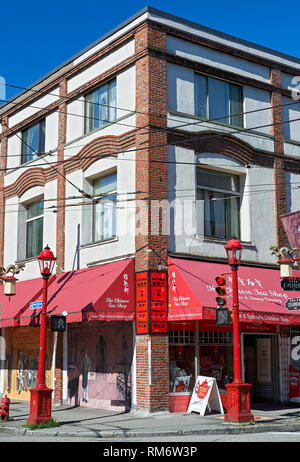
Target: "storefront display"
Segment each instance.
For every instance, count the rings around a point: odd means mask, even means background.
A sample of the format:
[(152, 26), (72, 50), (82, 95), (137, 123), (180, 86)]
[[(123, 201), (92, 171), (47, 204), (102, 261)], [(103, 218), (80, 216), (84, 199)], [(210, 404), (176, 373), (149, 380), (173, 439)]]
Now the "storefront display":
[[(233, 376), (233, 358), (232, 333), (227, 331), (208, 331), (200, 330), (196, 338), (195, 333), (199, 330), (194, 328), (195, 322), (191, 321), (188, 326), (194, 330), (181, 330), (177, 329), (179, 323), (169, 323), (169, 346), (170, 368), (170, 393), (174, 394), (186, 392), (191, 393), (195, 384), (195, 378), (200, 374), (204, 376), (215, 378), (220, 391), (226, 391), (225, 384), (231, 381)], [(209, 323), (205, 325), (209, 328)], [(176, 330), (171, 329), (176, 326)]]

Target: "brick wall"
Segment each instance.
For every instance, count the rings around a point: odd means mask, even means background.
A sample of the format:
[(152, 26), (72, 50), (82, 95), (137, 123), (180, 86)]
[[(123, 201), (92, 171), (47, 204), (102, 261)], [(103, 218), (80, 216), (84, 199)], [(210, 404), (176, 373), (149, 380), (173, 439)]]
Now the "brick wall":
[(281, 71), (276, 69), (271, 69), (270, 79), (274, 88), (271, 94), (272, 122), (274, 125), (272, 129), (274, 137), (274, 152), (275, 154), (273, 167), (274, 177), (274, 189), (275, 211), (276, 234), (277, 244), (280, 247), (288, 245), (287, 237), (281, 222), (280, 216), (286, 213), (286, 189), (284, 163), (284, 141), (282, 121), (282, 96), (280, 91), (281, 85)]
[[(159, 54), (160, 49), (165, 50), (166, 44), (166, 34), (146, 23), (137, 30), (135, 37), (136, 53), (141, 53), (142, 57), (136, 62), (136, 109), (137, 113), (136, 154), (136, 190), (143, 191), (143, 197), (148, 197), (146, 218), (148, 232), (144, 235), (139, 234), (139, 225), (137, 221), (136, 234), (136, 255), (135, 259), (136, 271), (149, 270), (156, 270), (161, 260), (167, 261), (167, 236), (162, 235), (162, 222), (163, 216), (161, 210), (156, 210), (157, 216), (151, 216), (151, 200), (160, 200), (167, 199), (167, 137), (166, 132), (160, 130), (166, 128), (167, 102), (166, 59)], [(138, 409), (146, 409), (150, 412), (169, 409), (168, 394), (169, 390), (168, 343), (168, 335), (136, 335), (136, 392)], [(159, 224), (159, 234), (154, 234), (151, 230), (151, 223), (155, 219)], [(149, 368), (148, 347), (150, 341), (151, 347), (151, 368)], [(147, 253), (147, 249), (153, 251)]]

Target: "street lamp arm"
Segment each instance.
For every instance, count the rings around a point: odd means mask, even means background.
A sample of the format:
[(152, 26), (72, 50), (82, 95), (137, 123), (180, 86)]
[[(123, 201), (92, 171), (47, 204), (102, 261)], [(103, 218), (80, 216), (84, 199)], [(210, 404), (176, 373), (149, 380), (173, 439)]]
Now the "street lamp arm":
[(300, 250), (299, 248), (296, 248), (290, 249), (287, 247), (283, 247), (279, 248), (278, 246), (272, 246), (271, 245), (270, 250), (272, 250), (271, 254), (275, 254), (277, 258), (281, 259), (285, 259), (289, 257), (293, 257), (294, 252), (296, 252)]
[(5, 274), (9, 274), (7, 273), (11, 272), (14, 274), (12, 275), (20, 273), (21, 270), (24, 270), (25, 264), (26, 263), (19, 263), (15, 265), (12, 264), (7, 266), (6, 271), (5, 269)]
[(25, 265), (25, 263), (19, 263), (15, 265), (11, 264), (7, 266), (7, 268), (0, 266), (0, 278), (1, 276), (5, 276), (10, 272), (11, 272), (14, 274), (12, 275), (17, 274), (22, 270), (24, 269)]

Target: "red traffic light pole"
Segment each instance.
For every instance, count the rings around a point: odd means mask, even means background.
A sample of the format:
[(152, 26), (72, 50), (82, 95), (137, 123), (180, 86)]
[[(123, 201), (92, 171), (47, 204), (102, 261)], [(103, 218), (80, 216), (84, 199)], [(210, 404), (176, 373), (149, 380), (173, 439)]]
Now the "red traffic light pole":
[(47, 309), (47, 299), (48, 281), (51, 275), (54, 265), (56, 259), (48, 246), (47, 245), (38, 258), (41, 273), (43, 280), (43, 302), (40, 323), (40, 343), (39, 356), (38, 379), (37, 387), (30, 389), (31, 396), (30, 403), (30, 414), (27, 420), (27, 423), (34, 424), (46, 423), (52, 420), (51, 413), (51, 409), (52, 389), (46, 387), (45, 382), (45, 361), (46, 339)]
[(251, 384), (247, 384), (242, 381), (241, 368), (240, 330), (239, 321), (239, 308), (238, 285), (238, 277), (237, 273), (240, 262), (242, 250), (242, 247), (238, 239), (234, 237), (226, 244), (225, 248), (227, 255), (229, 264), (232, 269), (232, 276), (233, 318), (233, 343), (234, 365), (234, 379), (232, 383), (226, 384), (227, 392), (227, 412), (225, 416), (225, 421), (238, 423), (247, 422), (254, 420), (253, 416), (250, 409), (250, 396)]

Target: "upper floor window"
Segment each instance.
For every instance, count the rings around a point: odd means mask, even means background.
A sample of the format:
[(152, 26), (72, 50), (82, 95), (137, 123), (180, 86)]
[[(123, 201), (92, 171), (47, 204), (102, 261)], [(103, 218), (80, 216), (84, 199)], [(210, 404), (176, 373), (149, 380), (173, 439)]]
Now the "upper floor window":
[(45, 148), (45, 118), (34, 125), (22, 131), (22, 143), (21, 162), (22, 164), (31, 160), (37, 157), (44, 152)]
[(116, 237), (116, 203), (117, 193), (116, 195), (117, 187), (117, 174), (115, 173), (96, 179), (93, 184), (93, 197), (103, 196), (98, 203), (94, 205), (93, 210), (92, 241), (100, 241)]
[(115, 79), (98, 88), (85, 96), (85, 133), (88, 133), (107, 124), (108, 123), (116, 120), (116, 81)]
[(26, 208), (26, 258), (35, 257), (39, 255), (43, 248), (43, 219), (44, 207), (43, 202), (44, 201), (40, 200), (35, 202), (30, 203)]
[(197, 168), (197, 199), (203, 201), (202, 213), (200, 218), (204, 220), (204, 236), (225, 239), (230, 238), (234, 235), (239, 238), (240, 234), (240, 192), (239, 178), (237, 175)]
[(199, 74), (195, 74), (195, 115), (208, 120), (213, 120), (234, 126), (243, 127), (243, 102), (242, 87), (220, 80)]

